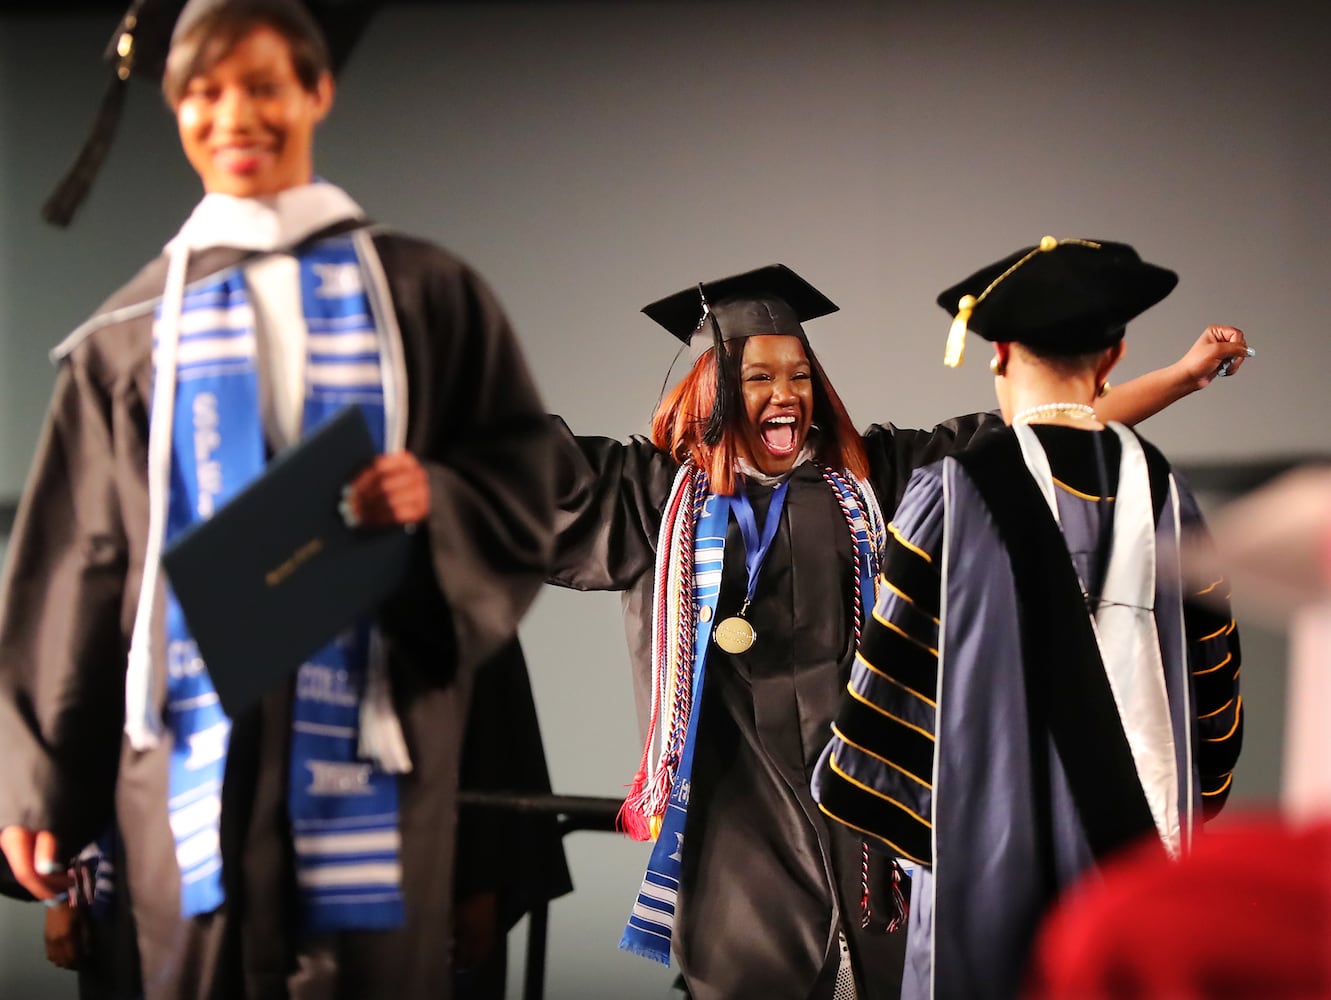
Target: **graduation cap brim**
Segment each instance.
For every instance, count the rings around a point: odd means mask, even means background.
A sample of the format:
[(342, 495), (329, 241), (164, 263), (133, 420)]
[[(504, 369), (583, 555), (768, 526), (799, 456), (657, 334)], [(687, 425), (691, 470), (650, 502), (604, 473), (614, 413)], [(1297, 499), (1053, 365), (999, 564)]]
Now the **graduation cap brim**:
[(1124, 325), (1167, 296), (1179, 281), (1176, 272), (1143, 261), (1130, 245), (1108, 241), (1078, 240), (1061, 242), (1048, 251), (1029, 246), (983, 268), (940, 293), (936, 302), (952, 316), (958, 312), (965, 295), (978, 299), (966, 322), (967, 329), (988, 341), (1017, 342), (1048, 353), (1079, 354), (1104, 348), (1122, 338)]
[[(126, 96), (128, 81), (135, 77), (160, 85), (176, 24), (187, 5), (196, 11), (226, 0), (133, 0), (113, 33), (101, 58), (111, 66), (111, 76), (87, 138), (75, 161), (42, 206), (42, 216), (47, 222), (60, 227), (68, 225), (79, 205), (84, 200), (112, 142)], [(324, 36), (333, 73), (338, 73), (383, 0), (264, 0), (260, 2), (240, 1), (254, 7), (287, 2), (308, 12)]]
[(352, 51), (382, 0), (135, 0), (108, 45), (103, 59), (113, 63), (119, 60), (123, 33), (128, 30), (134, 38), (131, 74), (156, 84), (160, 82), (176, 28), (183, 15), (187, 20), (181, 27), (187, 28), (189, 22), (218, 6), (239, 6), (257, 10), (286, 7), (302, 10), (308, 14), (324, 36), (334, 74), (344, 66)]
[(704, 317), (703, 296), (717, 319), (724, 340), (767, 334), (803, 335), (801, 323), (837, 311), (838, 307), (826, 296), (794, 271), (782, 264), (774, 263), (753, 270), (711, 281), (689, 287), (644, 306), (641, 311), (684, 343), (688, 343)]

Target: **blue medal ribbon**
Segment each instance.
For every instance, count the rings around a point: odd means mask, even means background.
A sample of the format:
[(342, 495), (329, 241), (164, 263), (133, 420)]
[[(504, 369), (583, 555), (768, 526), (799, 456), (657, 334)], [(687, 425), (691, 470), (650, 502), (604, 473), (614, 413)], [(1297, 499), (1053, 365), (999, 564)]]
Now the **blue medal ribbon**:
[(751, 501), (745, 493), (739, 493), (731, 499), (731, 508), (735, 515), (745, 547), (745, 560), (748, 582), (744, 601), (738, 613), (741, 617), (753, 599), (759, 574), (777, 531), (789, 484), (787, 479), (774, 489), (760, 537)]

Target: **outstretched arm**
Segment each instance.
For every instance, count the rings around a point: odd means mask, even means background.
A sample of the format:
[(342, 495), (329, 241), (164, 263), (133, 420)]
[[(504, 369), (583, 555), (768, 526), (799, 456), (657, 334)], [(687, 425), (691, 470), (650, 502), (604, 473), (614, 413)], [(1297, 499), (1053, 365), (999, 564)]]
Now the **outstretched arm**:
[(1137, 424), (1189, 394), (1207, 386), (1220, 374), (1222, 363), (1229, 361), (1228, 374), (1236, 373), (1248, 355), (1243, 331), (1234, 327), (1214, 325), (1208, 327), (1183, 357), (1173, 364), (1153, 371), (1115, 387), (1095, 404), (1100, 420), (1111, 420), (1130, 425)]

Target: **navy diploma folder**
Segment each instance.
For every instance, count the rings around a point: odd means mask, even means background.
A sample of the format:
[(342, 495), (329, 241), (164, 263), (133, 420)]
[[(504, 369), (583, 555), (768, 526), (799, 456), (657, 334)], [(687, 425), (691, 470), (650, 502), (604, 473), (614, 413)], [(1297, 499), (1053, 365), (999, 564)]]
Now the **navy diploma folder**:
[(311, 655), (360, 618), (371, 613), (402, 583), (413, 539), (402, 529), (350, 529), (337, 510), (342, 490), (377, 454), (361, 408), (348, 406), (296, 444), (275, 456), (264, 473), (209, 518), (184, 532), (168, 546), (161, 560), (224, 709), (233, 718), (282, 682)]

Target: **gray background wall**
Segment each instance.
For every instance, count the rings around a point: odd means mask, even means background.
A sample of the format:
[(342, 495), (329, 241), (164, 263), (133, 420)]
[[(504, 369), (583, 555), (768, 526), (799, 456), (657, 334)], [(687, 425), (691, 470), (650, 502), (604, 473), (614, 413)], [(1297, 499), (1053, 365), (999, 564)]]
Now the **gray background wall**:
[[(350, 190), (375, 217), (436, 239), (468, 258), (493, 283), (523, 337), (548, 405), (580, 432), (625, 436), (643, 430), (673, 355), (670, 340), (637, 312), (643, 303), (689, 284), (777, 260), (794, 267), (840, 303), (842, 312), (811, 325), (810, 335), (857, 423), (890, 420), (913, 427), (992, 404), (982, 349), (957, 373), (939, 364), (948, 319), (932, 302), (935, 292), (974, 268), (1046, 233), (1124, 239), (1183, 276), (1177, 292), (1132, 327), (1123, 378), (1175, 360), (1209, 322), (1241, 325), (1260, 354), (1243, 372), (1153, 419), (1142, 429), (1177, 460), (1225, 463), (1327, 453), (1325, 287), (1331, 214), (1326, 175), (1331, 149), (1324, 119), (1331, 75), (1322, 45), (1331, 16), (1298, 3), (862, 3), (719, 2), (394, 4), (378, 16), (343, 76), (336, 110), (318, 138), (319, 172)], [(0, 497), (20, 490), (53, 377), (44, 354), (171, 235), (199, 194), (156, 93), (138, 83), (107, 166), (73, 228), (59, 232), (40, 223), (36, 209), (79, 145), (106, 76), (97, 59), (116, 18), (0, 15)], [(523, 627), (557, 791), (616, 796), (639, 752), (615, 596), (546, 591)], [(552, 910), (549, 997), (665, 997), (671, 974), (613, 948), (647, 852), (617, 837), (582, 833), (567, 840), (578, 891)], [(1278, 791), (1283, 647), (1279, 632), (1246, 631), (1248, 738), (1235, 803), (1266, 804)], [(43, 967), (39, 909), (0, 901), (0, 997), (73, 994), (71, 978)]]

